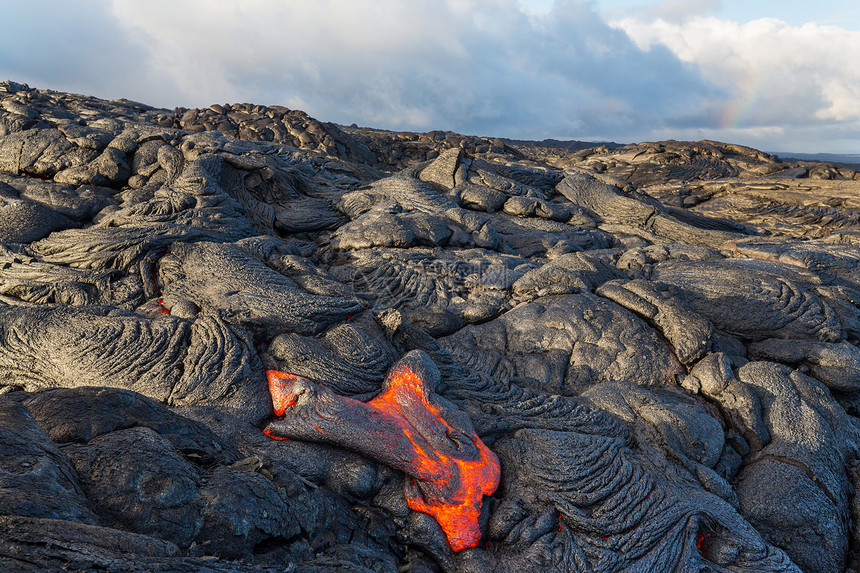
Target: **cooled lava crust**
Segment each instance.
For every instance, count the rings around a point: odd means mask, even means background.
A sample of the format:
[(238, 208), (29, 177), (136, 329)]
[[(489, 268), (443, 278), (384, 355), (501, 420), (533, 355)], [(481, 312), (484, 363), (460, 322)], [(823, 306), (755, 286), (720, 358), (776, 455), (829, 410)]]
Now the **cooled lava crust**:
[(858, 420), (860, 397), (860, 182), (850, 166), (788, 162), (750, 148), (712, 141), (643, 143), (623, 146), (515, 142), (443, 132), (397, 133), (323, 123), (295, 109), (239, 104), (172, 110), (42, 90), (8, 81), (0, 85), (0, 570), (10, 571), (582, 572), (840, 572), (860, 569)]

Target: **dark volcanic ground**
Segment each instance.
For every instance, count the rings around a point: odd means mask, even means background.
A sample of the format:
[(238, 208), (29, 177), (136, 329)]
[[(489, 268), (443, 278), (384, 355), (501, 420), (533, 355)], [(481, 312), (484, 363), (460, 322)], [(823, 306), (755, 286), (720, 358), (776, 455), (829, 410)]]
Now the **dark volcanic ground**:
[[(790, 163), (746, 147), (712, 142), (665, 142), (593, 148), (468, 137), (446, 132), (398, 133), (322, 123), (297, 110), (241, 104), (171, 111), (2, 83), (0, 98), (0, 571), (90, 571), (503, 572), (840, 572), (860, 567), (860, 465), (860, 182), (850, 169), (819, 163)], [(453, 552), (435, 519), (406, 505), (417, 479), (398, 470), (387, 437), (360, 417), (327, 414), (346, 397), (377, 402), (387, 373), (404, 355), (417, 364), (449, 431), (438, 444), (459, 450), (475, 432), (500, 460), (501, 484), (482, 504), (478, 547)], [(295, 374), (316, 382), (298, 402), (306, 427), (322, 419), (344, 437), (338, 444), (268, 438), (261, 430), (275, 419), (265, 369)]]

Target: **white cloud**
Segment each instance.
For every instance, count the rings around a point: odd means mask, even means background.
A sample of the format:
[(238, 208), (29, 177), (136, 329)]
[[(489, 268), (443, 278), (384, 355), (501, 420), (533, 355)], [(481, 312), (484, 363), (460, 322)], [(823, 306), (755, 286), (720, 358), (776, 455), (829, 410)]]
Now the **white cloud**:
[(806, 127), (827, 122), (843, 122), (860, 128), (860, 41), (860, 32), (846, 30), (838, 27), (809, 24), (793, 27), (778, 19), (764, 18), (743, 24), (712, 18), (699, 17), (682, 23), (674, 23), (659, 19), (652, 21), (629, 19), (615, 21), (613, 25), (625, 31), (642, 50), (667, 47), (683, 61), (695, 66), (708, 81), (725, 89), (731, 96), (720, 105), (725, 126), (758, 128), (767, 127)]

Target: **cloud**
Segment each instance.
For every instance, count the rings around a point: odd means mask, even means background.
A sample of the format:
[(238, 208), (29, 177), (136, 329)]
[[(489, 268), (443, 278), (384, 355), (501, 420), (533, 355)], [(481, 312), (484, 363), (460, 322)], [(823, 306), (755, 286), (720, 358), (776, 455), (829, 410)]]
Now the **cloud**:
[(664, 0), (653, 17), (635, 15), (607, 24), (587, 0), (337, 0), (212, 2), (208, 0), (33, 0), (27, 3), (0, 0), (5, 19), (0, 24), (0, 75), (51, 89), (75, 91), (110, 98), (125, 97), (169, 108), (241, 101), (298, 107), (323, 120), (406, 130), (448, 129), (464, 133), (541, 139), (545, 137), (631, 141), (693, 135), (723, 139), (740, 135), (763, 143), (803, 133), (806, 138), (817, 123), (834, 127), (847, 142), (857, 118), (856, 37), (844, 30), (819, 27), (792, 28), (776, 20), (740, 25), (701, 16), (716, 9), (717, 0)]
[[(214, 3), (206, 0), (103, 0), (99, 2), (41, 2), (35, 9), (10, 7), (13, 18), (36, 20), (53, 41), (22, 35), (3, 49), (20, 53), (20, 58), (0, 57), (0, 70), (21, 81), (55, 89), (72, 89), (109, 97), (125, 96), (168, 107), (244, 101), (274, 104), (306, 103), (306, 111), (322, 119), (400, 129), (450, 129), (468, 133), (522, 137), (627, 138), (648, 132), (642, 126), (659, 125), (678, 110), (693, 110), (712, 95), (713, 89), (665, 48), (641, 52), (624, 32), (608, 27), (584, 0), (544, 1), (540, 10), (531, 10), (515, 0), (311, 0), (304, 2), (253, 0)], [(83, 48), (77, 56), (66, 52), (69, 44)], [(51, 4), (59, 9), (48, 20)]]
[(704, 14), (715, 13), (720, 9), (722, 3), (721, 0), (662, 0), (655, 8), (654, 13), (657, 17), (667, 21), (682, 22), (694, 17), (698, 17)]
[(109, 0), (30, 0), (23, 2), (0, 0), (0, 9), (4, 17), (0, 21), (0, 78), (30, 83), (42, 87), (110, 98), (135, 97), (144, 99), (158, 96), (157, 71), (148, 64), (148, 50), (128, 37), (111, 14)]
[[(675, 22), (680, 23), (695, 17), (717, 14), (724, 3), (720, 0), (642, 0), (638, 2), (634, 0), (629, 0), (618, 3), (612, 2), (602, 13), (605, 18), (611, 21), (625, 18), (646, 21), (661, 19), (668, 22)], [(597, 0), (598, 6), (602, 3)]]
[(667, 48), (681, 60), (694, 66), (707, 81), (722, 88), (728, 95), (726, 99), (712, 101), (709, 108), (710, 121), (703, 116), (699, 118), (701, 127), (743, 129), (766, 136), (780, 129), (784, 136), (797, 138), (815, 128), (823, 133), (818, 137), (826, 140), (827, 134), (853, 132), (855, 141), (860, 133), (860, 72), (856, 64), (860, 56), (860, 32), (810, 23), (793, 27), (778, 19), (764, 18), (743, 24), (711, 18), (698, 17), (681, 23), (656, 20), (625, 19), (614, 22), (614, 26), (626, 32), (640, 49)]

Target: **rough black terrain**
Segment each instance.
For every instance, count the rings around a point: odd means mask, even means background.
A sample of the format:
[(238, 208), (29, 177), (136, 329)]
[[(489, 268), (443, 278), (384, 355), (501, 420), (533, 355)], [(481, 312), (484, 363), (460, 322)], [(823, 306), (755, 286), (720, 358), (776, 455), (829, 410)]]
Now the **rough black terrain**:
[[(673, 141), (587, 148), (462, 136), (448, 132), (400, 133), (322, 123), (299, 111), (244, 103), (168, 111), (125, 100), (109, 101), (0, 83), (0, 571), (315, 572), (774, 572), (843, 573), (860, 567), (860, 174), (833, 164), (793, 162), (731, 143)], [(379, 394), (393, 366), (407, 355), (431, 372), (430, 397), (455, 428), (476, 432), (501, 462), (501, 485), (483, 501), (478, 546), (454, 552), (433, 516), (410, 510), (405, 495), (418, 495), (411, 477), (356, 452), (346, 425), (337, 441), (273, 440), (262, 431), (276, 419), (265, 372), (272, 369), (310, 379), (320, 394), (369, 401)]]

